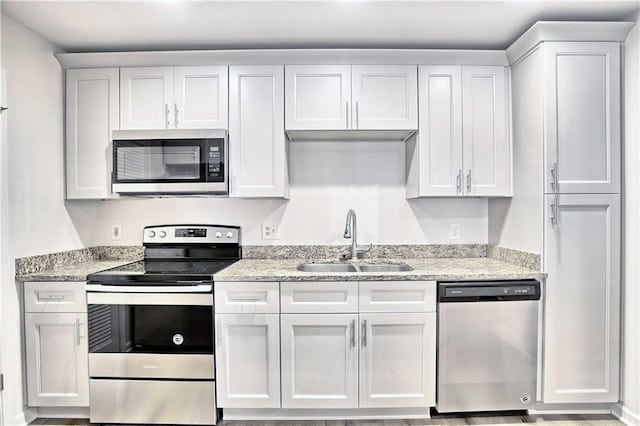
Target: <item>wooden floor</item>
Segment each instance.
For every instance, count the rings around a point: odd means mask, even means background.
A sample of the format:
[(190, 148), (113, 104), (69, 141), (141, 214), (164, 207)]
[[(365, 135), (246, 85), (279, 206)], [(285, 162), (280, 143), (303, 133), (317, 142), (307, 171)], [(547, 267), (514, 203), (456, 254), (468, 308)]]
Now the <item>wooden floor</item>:
[[(611, 415), (515, 415), (509, 412), (502, 415), (490, 414), (478, 414), (471, 416), (436, 415), (430, 419), (420, 420), (370, 420), (348, 421), (222, 421), (217, 424), (221, 426), (406, 426), (439, 425), (514, 425), (530, 423), (557, 426), (581, 425), (588, 426), (593, 425), (604, 426), (624, 424)], [(39, 419), (31, 423), (31, 425), (74, 425), (85, 426), (92, 425), (86, 420)]]

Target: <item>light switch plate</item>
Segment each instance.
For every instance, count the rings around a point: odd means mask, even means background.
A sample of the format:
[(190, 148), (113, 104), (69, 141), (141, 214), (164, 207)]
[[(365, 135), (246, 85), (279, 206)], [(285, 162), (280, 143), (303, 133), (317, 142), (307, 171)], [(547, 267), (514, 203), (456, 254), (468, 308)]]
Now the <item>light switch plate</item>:
[(266, 224), (262, 224), (262, 239), (265, 240), (277, 240), (280, 238), (279, 231), (279, 226), (276, 224), (270, 224), (264, 223)]
[(454, 240), (459, 240), (461, 237), (461, 231), (460, 224), (450, 224), (449, 235), (449, 239)]
[(120, 224), (112, 224), (111, 233), (112, 240), (121, 240), (122, 238), (122, 225)]

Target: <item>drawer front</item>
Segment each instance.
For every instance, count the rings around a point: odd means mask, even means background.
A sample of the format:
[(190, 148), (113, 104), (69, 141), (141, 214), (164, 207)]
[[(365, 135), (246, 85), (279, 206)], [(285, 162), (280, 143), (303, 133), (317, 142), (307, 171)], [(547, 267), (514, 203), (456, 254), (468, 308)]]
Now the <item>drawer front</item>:
[(85, 286), (85, 282), (24, 282), (25, 306), (25, 312), (34, 313), (45, 312), (62, 313), (66, 312), (73, 313), (82, 313), (87, 312), (87, 307)]
[(304, 282), (283, 282), (281, 285), (281, 309), (282, 313), (358, 313), (358, 282)]
[(135, 353), (89, 353), (89, 372), (91, 378), (130, 378), (145, 379), (149, 378), (170, 379), (214, 379), (214, 356), (206, 354), (157, 354)]
[(216, 282), (214, 285), (214, 293), (215, 313), (280, 313), (280, 307), (279, 282)]
[(359, 308), (360, 312), (436, 312), (436, 302), (437, 286), (435, 281), (368, 281), (359, 283)]

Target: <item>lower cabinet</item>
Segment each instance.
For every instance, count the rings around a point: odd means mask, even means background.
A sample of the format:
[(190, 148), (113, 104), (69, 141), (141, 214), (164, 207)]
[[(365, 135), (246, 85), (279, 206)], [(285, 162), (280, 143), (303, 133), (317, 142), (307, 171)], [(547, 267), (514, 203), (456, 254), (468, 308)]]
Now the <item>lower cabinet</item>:
[(372, 313), (360, 315), (361, 328), (360, 367), (359, 406), (364, 408), (383, 407), (426, 407), (435, 406), (436, 355), (436, 313)]
[(218, 406), (224, 408), (280, 408), (280, 351), (279, 314), (249, 314), (216, 314), (216, 373)]
[(358, 314), (282, 314), (281, 319), (282, 381), (282, 408), (358, 408), (358, 355), (357, 334)]
[[(26, 356), (27, 388), (27, 405), (31, 407), (85, 407), (89, 405), (89, 362), (87, 338), (87, 312), (64, 312), (73, 308), (73, 304), (64, 302), (64, 295), (58, 296), (50, 283), (42, 283), (44, 290), (40, 291), (38, 283), (25, 283), (25, 295), (27, 310), (32, 304), (28, 301), (37, 297), (42, 303), (34, 309), (41, 312), (25, 312), (24, 328)], [(66, 286), (77, 284), (77, 291), (84, 293), (84, 283), (56, 283), (62, 289)], [(55, 312), (56, 307), (63, 312)]]

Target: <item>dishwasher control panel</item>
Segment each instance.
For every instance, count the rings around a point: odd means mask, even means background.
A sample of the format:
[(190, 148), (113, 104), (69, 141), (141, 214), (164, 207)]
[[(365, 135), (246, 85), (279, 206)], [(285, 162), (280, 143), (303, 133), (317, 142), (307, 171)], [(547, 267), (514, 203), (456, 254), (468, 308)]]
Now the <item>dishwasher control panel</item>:
[(540, 283), (535, 280), (527, 280), (525, 281), (505, 281), (479, 282), (467, 283), (461, 282), (439, 283), (439, 302), (486, 301), (537, 300), (540, 298)]

